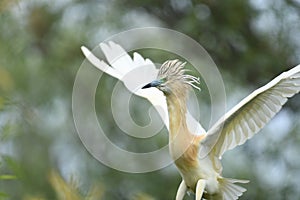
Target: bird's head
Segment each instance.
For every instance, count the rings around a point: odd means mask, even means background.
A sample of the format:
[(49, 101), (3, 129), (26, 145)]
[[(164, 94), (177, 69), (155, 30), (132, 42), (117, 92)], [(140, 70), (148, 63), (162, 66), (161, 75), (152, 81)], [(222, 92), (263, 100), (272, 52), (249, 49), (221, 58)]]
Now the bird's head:
[(196, 77), (184, 73), (187, 71), (184, 67), (186, 63), (184, 63), (178, 60), (169, 60), (165, 62), (164, 62), (160, 68), (158, 74), (157, 79), (145, 85), (142, 89), (153, 87), (155, 87), (160, 90), (167, 96), (173, 94), (177, 95), (176, 96), (180, 95), (184, 95), (193, 87), (199, 90), (201, 89), (196, 85), (200, 84), (200, 81), (198, 77)]

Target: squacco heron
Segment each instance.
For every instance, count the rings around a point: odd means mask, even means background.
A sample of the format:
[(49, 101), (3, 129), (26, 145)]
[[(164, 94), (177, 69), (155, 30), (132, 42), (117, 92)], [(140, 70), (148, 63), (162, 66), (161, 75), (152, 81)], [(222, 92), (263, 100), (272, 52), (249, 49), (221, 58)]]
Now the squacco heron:
[[(198, 88), (199, 79), (193, 76), (185, 74), (184, 63), (177, 60), (170, 60), (163, 63), (158, 73), (157, 79), (144, 86), (143, 89), (154, 87), (162, 91), (166, 97), (169, 116), (169, 147), (170, 153), (182, 177), (182, 181), (178, 189), (176, 196), (176, 200), (182, 200), (189, 189), (196, 194), (196, 200), (202, 199), (200, 198), (222, 200), (236, 200), (247, 190), (235, 183), (247, 183), (247, 180), (241, 180), (225, 178), (222, 175), (222, 168), (220, 159), (224, 152), (244, 143), (267, 124), (271, 119), (282, 107), (288, 99), (300, 91), (300, 64), (289, 71), (283, 73), (264, 86), (256, 90), (245, 98), (228, 112), (204, 135), (197, 136), (196, 134), (189, 131), (186, 120), (186, 113), (187, 111), (186, 102), (189, 90), (193, 88)], [(183, 152), (179, 155), (178, 156), (178, 152)]]

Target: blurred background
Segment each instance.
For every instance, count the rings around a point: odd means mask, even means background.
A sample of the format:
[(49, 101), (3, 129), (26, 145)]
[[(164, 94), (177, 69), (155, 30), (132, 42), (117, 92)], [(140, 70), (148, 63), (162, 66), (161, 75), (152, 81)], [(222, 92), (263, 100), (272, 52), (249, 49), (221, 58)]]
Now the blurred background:
[[(168, 28), (184, 33), (200, 43), (212, 57), (219, 68), (224, 80), (229, 108), (240, 101), (243, 97), (278, 74), (300, 63), (300, 0), (281, 0), (275, 1), (253, 0), (242, 1), (238, 0), (207, 1), (181, 0), (144, 1), (132, 0), (75, 1), (67, 0), (0, 0), (0, 189), (0, 199), (48, 200), (57, 199), (98, 199), (113, 200), (117, 199), (132, 200), (173, 199), (181, 179), (173, 165), (158, 171), (142, 174), (133, 174), (116, 171), (101, 164), (88, 153), (80, 141), (74, 126), (71, 109), (73, 84), (76, 74), (84, 58), (80, 50), (81, 45), (92, 48), (112, 35), (133, 28), (148, 26), (156, 26)], [(252, 180), (246, 185), (247, 191), (241, 199), (300, 199), (300, 94), (288, 101), (285, 107), (263, 131), (245, 144), (227, 153), (223, 158), (224, 176)], [(145, 143), (138, 140), (131, 141), (129, 136), (124, 136), (115, 123), (110, 111), (110, 94), (116, 80), (106, 75), (101, 80), (102, 87), (97, 90), (96, 102), (97, 114), (105, 117), (104, 121), (109, 131), (109, 137), (121, 147), (130, 145), (133, 150), (144, 152), (150, 149), (143, 149)], [(155, 62), (165, 60), (161, 53), (139, 52)], [(198, 96), (209, 111), (209, 97), (205, 88)], [(168, 140), (166, 132), (150, 141), (157, 144), (166, 144)], [(144, 113), (134, 109), (136, 115), (143, 118)], [(140, 104), (146, 104), (145, 100), (139, 99)], [(184, 198), (192, 200), (194, 196)]]

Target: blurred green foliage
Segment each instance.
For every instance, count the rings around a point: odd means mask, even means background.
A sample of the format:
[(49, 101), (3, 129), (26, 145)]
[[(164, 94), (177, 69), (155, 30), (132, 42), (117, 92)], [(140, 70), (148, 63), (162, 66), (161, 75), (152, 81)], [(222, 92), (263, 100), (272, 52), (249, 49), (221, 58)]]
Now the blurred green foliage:
[[(32, 200), (37, 199), (132, 199), (136, 200), (165, 199), (173, 199), (180, 181), (180, 176), (173, 166), (154, 172), (143, 174), (128, 174), (111, 169), (96, 161), (85, 149), (78, 137), (73, 123), (71, 107), (72, 88), (77, 71), (84, 58), (80, 50), (81, 45), (93, 47), (111, 35), (131, 28), (147, 26), (160, 26), (182, 32), (196, 40), (209, 52), (223, 75), (230, 104), (235, 103), (243, 96), (281, 72), (300, 62), (300, 44), (299, 40), (300, 24), (300, 3), (295, 0), (265, 1), (255, 0), (244, 1), (234, 0), (212, 1), (181, 0), (143, 1), (131, 0), (75, 1), (57, 0), (53, 1), (21, 0), (1, 0), (0, 5), (0, 161), (0, 199)], [(300, 100), (299, 95), (288, 102), (283, 113), (278, 116), (275, 130), (272, 125), (242, 147), (227, 154), (224, 158), (224, 176), (250, 179), (251, 183), (247, 185), (248, 192), (240, 199), (299, 199), (300, 164), (299, 159), (300, 145), (299, 122)], [(115, 80), (105, 75), (103, 81), (104, 86), (97, 90), (97, 110), (103, 116), (111, 116), (109, 100), (105, 94), (111, 94), (111, 85)], [(105, 121), (114, 141), (122, 142), (119, 137), (121, 133), (111, 117), (107, 117)], [(145, 50), (142, 55), (156, 61), (165, 59), (158, 53), (148, 54)], [(204, 103), (209, 101), (207, 91), (203, 91), (200, 95)], [(167, 142), (167, 136), (157, 137), (158, 143)], [(79, 182), (75, 187), (72, 182), (71, 176), (78, 177)], [(136, 148), (143, 152), (143, 145), (136, 144)], [(192, 195), (185, 199), (193, 199)], [(53, 172), (56, 168), (60, 173)], [(143, 111), (137, 116), (143, 116)]]

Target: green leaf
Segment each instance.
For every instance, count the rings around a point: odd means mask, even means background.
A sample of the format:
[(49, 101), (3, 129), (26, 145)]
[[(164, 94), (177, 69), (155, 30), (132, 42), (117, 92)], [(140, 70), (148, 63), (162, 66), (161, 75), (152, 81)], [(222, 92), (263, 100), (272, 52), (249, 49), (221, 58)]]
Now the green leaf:
[(0, 137), (0, 141), (4, 141), (10, 139), (14, 132), (15, 125), (14, 125), (9, 121), (1, 127), (0, 128), (0, 133), (1, 131)]
[(5, 102), (4, 98), (0, 96), (0, 109), (1, 111), (4, 107)]
[(4, 199), (5, 198), (9, 197), (9, 195), (5, 193), (1, 192), (0, 193), (0, 200)]
[(5, 175), (0, 175), (0, 179), (5, 180), (10, 180), (17, 179), (17, 177), (13, 175), (3, 174)]
[(23, 177), (23, 175), (24, 173), (22, 168), (20, 164), (12, 158), (8, 156), (3, 156), (3, 158), (5, 162), (9, 168), (11, 171), (12, 169), (13, 174), (15, 174), (17, 178)]

